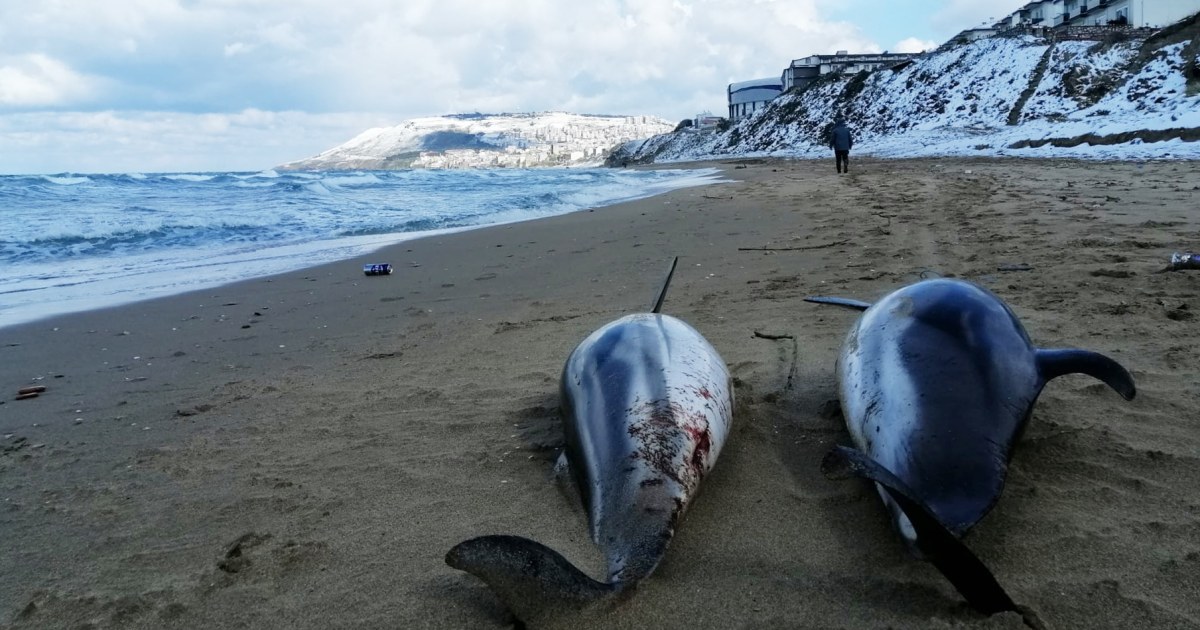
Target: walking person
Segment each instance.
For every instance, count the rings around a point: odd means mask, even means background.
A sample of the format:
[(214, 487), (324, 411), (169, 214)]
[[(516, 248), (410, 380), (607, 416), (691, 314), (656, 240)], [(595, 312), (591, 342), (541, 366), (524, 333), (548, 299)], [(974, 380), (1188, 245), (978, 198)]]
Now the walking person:
[(843, 118), (840, 116), (836, 119), (835, 124), (830, 133), (830, 147), (834, 150), (837, 172), (839, 173), (848, 172), (848, 162), (849, 152), (853, 145), (853, 141), (851, 129), (847, 126)]

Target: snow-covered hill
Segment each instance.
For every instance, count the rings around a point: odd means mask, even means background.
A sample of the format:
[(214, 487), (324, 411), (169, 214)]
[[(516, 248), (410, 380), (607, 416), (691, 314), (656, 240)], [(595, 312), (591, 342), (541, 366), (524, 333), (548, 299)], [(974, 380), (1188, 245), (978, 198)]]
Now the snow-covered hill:
[(459, 115), (413, 119), (392, 127), (370, 129), (351, 140), (311, 158), (284, 164), (279, 168), (292, 170), (523, 167), (600, 165), (615, 147), (634, 139), (645, 138), (670, 131), (675, 126), (666, 120), (649, 116), (596, 116), (550, 112), (537, 114)]
[(825, 79), (800, 92), (783, 95), (752, 117), (721, 131), (685, 130), (623, 145), (610, 159), (610, 163), (668, 162), (744, 156), (826, 157), (826, 130), (838, 114), (844, 115), (857, 134), (854, 153), (886, 157), (1014, 155), (1132, 159), (1200, 157), (1200, 23), (1190, 26), (1144, 40), (1118, 42), (1068, 41), (1053, 43), (1029, 37), (987, 39), (930, 54), (901, 69)]

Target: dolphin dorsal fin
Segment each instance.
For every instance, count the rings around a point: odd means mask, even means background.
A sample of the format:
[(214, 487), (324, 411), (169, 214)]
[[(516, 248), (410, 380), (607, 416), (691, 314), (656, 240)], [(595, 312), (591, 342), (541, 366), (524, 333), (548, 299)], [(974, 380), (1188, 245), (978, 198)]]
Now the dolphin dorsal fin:
[(1127, 400), (1132, 400), (1136, 394), (1136, 387), (1133, 379), (1127, 370), (1113, 359), (1095, 352), (1076, 349), (1037, 349), (1036, 354), (1036, 362), (1043, 379), (1047, 382), (1052, 379), (1066, 374), (1079, 373), (1086, 374), (1104, 382)]
[(656, 314), (660, 313), (664, 301), (678, 261), (677, 255), (672, 261), (667, 275), (652, 307), (650, 312)]
[(840, 306), (854, 309), (862, 311), (868, 309), (872, 304), (847, 298), (819, 296), (808, 296), (803, 299), (807, 302), (825, 304)]
[(446, 554), (445, 561), (451, 567), (468, 572), (484, 581), (520, 621), (526, 624), (544, 623), (548, 618), (579, 610), (619, 594), (626, 585), (622, 582), (604, 583), (592, 579), (555, 551), (535, 541), (517, 536), (493, 535), (469, 539), (455, 546)]
[(839, 445), (829, 452), (822, 463), (822, 471), (828, 476), (834, 476), (843, 471), (878, 483), (901, 508), (909, 519), (917, 533), (917, 546), (934, 566), (945, 576), (974, 609), (988, 615), (1006, 611), (1020, 612), (1030, 628), (1041, 628), (1041, 623), (1034, 614), (1016, 605), (981, 560), (943, 525), (933, 513), (905, 483), (884, 467), (860, 451)]

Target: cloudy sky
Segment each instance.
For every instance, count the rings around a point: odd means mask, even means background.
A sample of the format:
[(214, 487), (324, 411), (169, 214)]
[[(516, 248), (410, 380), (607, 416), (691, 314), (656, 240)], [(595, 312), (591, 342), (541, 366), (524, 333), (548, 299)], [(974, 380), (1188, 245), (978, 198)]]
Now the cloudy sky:
[(725, 112), (725, 86), (731, 82), (778, 75), (790, 59), (844, 49), (852, 52), (915, 51), (938, 45), (960, 30), (1014, 10), (1022, 0), (456, 0), (3, 0), (0, 4), (0, 173), (127, 172), (256, 170), (319, 153), (371, 127), (391, 125), (412, 117), (468, 112), (515, 112), (557, 110), (596, 114), (652, 114), (674, 121), (705, 111)]

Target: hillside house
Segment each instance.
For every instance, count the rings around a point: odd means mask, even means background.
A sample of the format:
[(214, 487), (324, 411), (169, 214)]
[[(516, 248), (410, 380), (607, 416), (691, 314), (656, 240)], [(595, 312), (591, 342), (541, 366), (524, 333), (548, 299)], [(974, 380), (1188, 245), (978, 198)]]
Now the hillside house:
[(727, 88), (727, 94), (729, 111), (728, 118), (732, 121), (740, 120), (765, 107), (770, 101), (779, 96), (783, 89), (780, 78), (765, 78), (729, 84)]
[(1015, 11), (1014, 14), (1016, 17), (1015, 22), (1021, 25), (1032, 26), (1046, 26), (1046, 8), (1044, 5), (1051, 3), (1042, 1), (1034, 1), (1028, 3)]
[(1070, 26), (1125, 25), (1136, 27), (1163, 27), (1179, 21), (1200, 11), (1200, 0), (1064, 0), (1063, 7), (1066, 24)]
[(888, 68), (905, 61), (913, 59), (917, 54), (910, 53), (850, 54), (844, 50), (832, 55), (815, 55), (795, 60), (783, 71), (781, 79), (783, 92), (802, 88), (821, 76), (833, 73), (844, 74), (855, 74), (862, 71), (872, 71), (882, 68)]
[(1200, 11), (1200, 0), (1036, 0), (1026, 4), (992, 26), (998, 33), (1017, 28), (1032, 29), (1083, 26), (1105, 26), (1162, 27), (1179, 21)]
[(998, 33), (1008, 29), (1007, 22), (1002, 22), (994, 25), (983, 25), (973, 28), (964, 30), (960, 32), (948, 41), (947, 45), (963, 43), (968, 43), (995, 36)]

